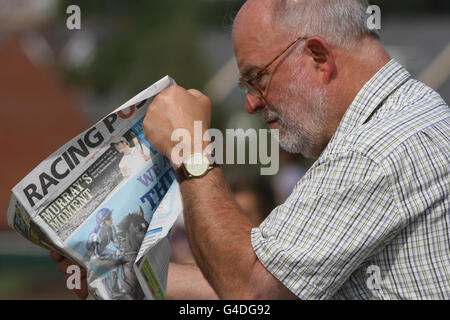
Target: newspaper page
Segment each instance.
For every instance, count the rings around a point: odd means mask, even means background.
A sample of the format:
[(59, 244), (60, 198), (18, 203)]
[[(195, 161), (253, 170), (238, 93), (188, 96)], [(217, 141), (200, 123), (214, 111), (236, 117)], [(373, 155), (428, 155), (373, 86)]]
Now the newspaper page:
[(154, 213), (147, 232), (142, 243), (140, 250), (137, 255), (134, 267), (137, 278), (146, 296), (151, 299), (164, 299), (166, 291), (169, 257), (165, 253), (170, 250), (170, 231), (178, 216), (183, 209), (181, 198), (181, 194), (178, 183), (174, 183), (169, 189), (158, 207)]
[(176, 83), (167, 76), (140, 93), (90, 128), (73, 139), (46, 159), (13, 188), (8, 214), (8, 222), (11, 228), (37, 245), (57, 251), (86, 268), (89, 294), (91, 299), (164, 299), (170, 249), (170, 230), (178, 215), (182, 212), (181, 195), (170, 161), (160, 154), (144, 139), (142, 123), (148, 106), (156, 94)]

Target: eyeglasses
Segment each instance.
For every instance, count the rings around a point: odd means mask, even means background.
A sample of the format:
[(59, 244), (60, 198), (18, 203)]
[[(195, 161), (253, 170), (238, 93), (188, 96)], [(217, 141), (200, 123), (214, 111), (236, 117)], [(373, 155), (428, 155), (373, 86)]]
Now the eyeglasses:
[(261, 70), (254, 76), (248, 79), (241, 76), (239, 80), (239, 87), (244, 90), (247, 94), (249, 93), (257, 97), (262, 98), (264, 97), (264, 90), (259, 87), (255, 82), (255, 81), (260, 79), (267, 71), (270, 66), (287, 51), (296, 43), (301, 40), (305, 40), (309, 38), (305, 37), (298, 37), (287, 46), (289, 47), (286, 48), (273, 59)]

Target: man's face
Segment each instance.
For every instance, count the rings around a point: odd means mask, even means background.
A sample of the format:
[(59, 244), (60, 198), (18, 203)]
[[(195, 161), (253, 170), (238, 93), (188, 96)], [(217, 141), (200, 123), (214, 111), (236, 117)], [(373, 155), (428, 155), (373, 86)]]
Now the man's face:
[(105, 221), (105, 223), (107, 226), (111, 226), (113, 224), (112, 217), (108, 217)]
[(124, 154), (130, 154), (131, 151), (127, 143), (123, 142), (120, 142), (115, 145), (117, 151)]
[[(299, 57), (294, 57), (287, 59), (283, 62), (291, 66), (285, 72), (285, 76), (276, 78), (272, 81), (271, 85), (266, 92), (267, 93), (265, 105), (260, 112), (261, 117), (269, 124), (271, 129), (279, 129), (279, 141), (281, 148), (291, 153), (300, 153), (308, 157), (316, 157), (321, 151), (320, 147), (325, 124), (325, 114), (327, 99), (325, 91), (319, 86), (315, 85), (313, 81), (299, 63)], [(294, 55), (299, 55), (298, 51), (291, 53)], [(292, 59), (298, 63), (289, 63)]]
[[(302, 53), (302, 47), (305, 42), (298, 42), (273, 64), (269, 69), (269, 73), (263, 76), (257, 83), (265, 92), (265, 98), (258, 98), (251, 94), (247, 95), (246, 109), (250, 113), (259, 113), (272, 129), (279, 129), (280, 146), (285, 150), (291, 153), (300, 153), (308, 157), (318, 157), (324, 147), (325, 114), (329, 100), (323, 87), (312, 75), (313, 69), (307, 58)], [(247, 8), (242, 9), (236, 20), (233, 34), (234, 46), (239, 68), (243, 75), (251, 76), (260, 70), (270, 61), (293, 41), (283, 32), (275, 28), (265, 6), (257, 7), (262, 3), (257, 1), (246, 2)]]

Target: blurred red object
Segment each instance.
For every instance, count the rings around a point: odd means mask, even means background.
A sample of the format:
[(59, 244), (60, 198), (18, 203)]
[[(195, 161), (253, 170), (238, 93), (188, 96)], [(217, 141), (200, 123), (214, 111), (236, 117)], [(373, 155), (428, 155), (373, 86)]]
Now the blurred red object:
[(57, 83), (49, 71), (38, 68), (29, 60), (17, 39), (10, 38), (0, 42), (0, 160), (0, 230), (8, 230), (6, 215), (12, 188), (36, 166), (52, 153), (66, 142), (87, 128), (86, 122), (81, 113), (74, 106), (69, 97)]

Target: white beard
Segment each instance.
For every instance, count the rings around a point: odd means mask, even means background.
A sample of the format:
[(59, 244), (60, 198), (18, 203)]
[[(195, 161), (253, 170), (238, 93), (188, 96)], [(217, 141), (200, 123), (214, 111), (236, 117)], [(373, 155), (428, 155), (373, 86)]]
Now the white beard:
[(300, 84), (294, 84), (294, 80), (287, 88), (287, 92), (285, 101), (297, 101), (295, 102), (278, 103), (276, 107), (266, 108), (260, 113), (265, 121), (272, 120), (278, 118), (280, 126), (279, 135), (279, 142), (281, 148), (290, 153), (298, 154), (299, 153), (306, 157), (317, 157), (317, 150), (324, 127), (324, 113), (326, 109), (327, 101), (325, 91), (321, 88), (313, 87), (303, 71), (299, 69), (293, 71), (293, 78)]

